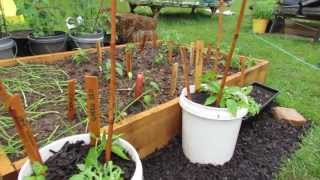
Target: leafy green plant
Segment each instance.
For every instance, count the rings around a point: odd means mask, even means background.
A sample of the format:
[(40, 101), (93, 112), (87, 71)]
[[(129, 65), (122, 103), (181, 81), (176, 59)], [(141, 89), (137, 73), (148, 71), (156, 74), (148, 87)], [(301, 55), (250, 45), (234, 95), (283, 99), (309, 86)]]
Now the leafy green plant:
[(0, 37), (2, 37), (6, 36), (7, 32), (8, 34), (7, 22), (5, 16), (4, 10), (3, 8), (2, 1), (0, 1), (0, 13), (1, 11), (0, 20)]
[(72, 56), (72, 59), (74, 63), (78, 65), (88, 61), (89, 60), (89, 56), (88, 52), (80, 48), (79, 47), (77, 53)]
[(32, 33), (34, 37), (38, 37), (51, 36), (56, 34), (54, 33), (58, 30), (57, 27), (62, 27), (64, 23), (64, 21), (65, 13), (64, 8), (60, 8), (57, 4), (57, 1), (41, 0), (23, 0), (25, 1), (20, 0), (22, 1), (17, 1), (17, 9), (18, 7), (17, 14), (19, 15), (23, 15), (26, 21), (29, 26), (33, 30)]
[[(247, 86), (249, 87), (225, 87), (224, 93), (220, 103), (219, 107), (223, 108), (227, 108), (229, 112), (235, 115), (240, 108), (247, 108), (249, 112), (249, 113), (254, 114), (253, 115), (258, 113), (260, 109), (260, 107), (255, 101), (252, 97), (248, 96), (252, 90), (252, 86)], [(209, 72), (204, 75), (203, 74), (202, 81), (203, 85), (201, 89), (201, 92), (205, 92), (208, 96), (204, 104), (205, 105), (207, 106), (212, 105), (216, 102), (217, 95), (220, 89), (220, 85), (219, 84), (217, 80), (216, 82), (216, 74), (213, 72)]]
[(45, 177), (45, 175), (48, 169), (47, 166), (43, 165), (42, 164), (38, 162), (34, 162), (32, 165), (32, 169), (34, 173), (34, 175), (26, 177), (25, 180), (43, 180), (47, 179)]
[[(77, 174), (71, 177), (70, 180), (93, 180), (91, 179), (99, 180), (112, 179), (116, 180), (123, 179), (122, 177), (124, 173), (122, 169), (111, 161), (107, 162), (108, 163), (102, 164), (99, 160), (99, 158), (103, 152), (105, 147), (107, 143), (107, 137), (104, 133), (100, 138), (95, 147), (90, 148), (89, 152), (84, 161), (84, 164), (78, 164), (77, 166), (80, 172)], [(115, 136), (113, 137), (112, 152), (121, 158), (127, 160), (129, 160), (129, 158), (125, 152), (125, 150), (119, 145), (117, 143), (119, 136)]]
[(275, 0), (256, 0), (256, 1), (253, 7), (253, 11), (252, 14), (253, 18), (258, 19), (272, 19), (272, 18), (274, 11), (276, 3)]
[(77, 35), (79, 35), (98, 32), (100, 30), (105, 30), (106, 32), (110, 32), (109, 27), (106, 26), (107, 22), (110, 19), (105, 7), (104, 6), (104, 1), (100, 1), (103, 3), (94, 2), (91, 0), (73, 0), (71, 5), (74, 11), (73, 12), (72, 17), (69, 22), (69, 24), (72, 24), (76, 27), (72, 29), (71, 28), (71, 32)]
[(167, 59), (168, 48), (169, 48), (167, 43), (166, 42), (162, 42), (160, 46), (159, 45), (158, 53), (157, 53), (154, 61), (153, 62), (154, 64), (161, 65), (166, 63)]
[[(104, 77), (106, 80), (110, 80), (111, 76), (111, 62), (109, 59), (104, 65), (103, 67)], [(118, 76), (123, 77), (124, 75), (124, 68), (122, 64), (118, 62), (116, 64), (116, 72)]]
[(126, 52), (133, 51), (131, 50), (135, 49), (135, 47), (136, 47), (134, 43), (127, 43), (125, 49)]

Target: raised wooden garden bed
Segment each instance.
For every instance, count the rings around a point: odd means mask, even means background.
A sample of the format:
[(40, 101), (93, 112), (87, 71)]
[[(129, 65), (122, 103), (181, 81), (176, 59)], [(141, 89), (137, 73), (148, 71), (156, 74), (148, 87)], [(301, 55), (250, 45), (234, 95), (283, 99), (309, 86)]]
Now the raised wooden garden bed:
[[(135, 146), (142, 159), (156, 150), (167, 145), (172, 138), (180, 133), (181, 125), (181, 110), (178, 102), (178, 98), (174, 98), (174, 99), (134, 115), (130, 115), (116, 124), (114, 129), (116, 133), (121, 133), (125, 139)], [(257, 60), (258, 63), (254, 66), (249, 68), (242, 72), (238, 72), (230, 75), (227, 79), (227, 85), (239, 85), (250, 84), (256, 81), (264, 84), (267, 75), (268, 61), (262, 60)], [(6, 60), (0, 60), (0, 66), (3, 67), (12, 66), (16, 65), (20, 62), (25, 63), (53, 63), (67, 59), (77, 52), (72, 51), (70, 52), (59, 53), (48, 55), (44, 55)], [(5, 179), (16, 179), (17, 173), (26, 159), (26, 158), (13, 162), (10, 161), (6, 154), (0, 151), (0, 175)], [(90, 49), (89, 51), (94, 53), (97, 49)], [(109, 50), (109, 47), (104, 47), (103, 50)], [(123, 44), (117, 47), (120, 48), (125, 46)], [(105, 126), (103, 129), (107, 129)]]

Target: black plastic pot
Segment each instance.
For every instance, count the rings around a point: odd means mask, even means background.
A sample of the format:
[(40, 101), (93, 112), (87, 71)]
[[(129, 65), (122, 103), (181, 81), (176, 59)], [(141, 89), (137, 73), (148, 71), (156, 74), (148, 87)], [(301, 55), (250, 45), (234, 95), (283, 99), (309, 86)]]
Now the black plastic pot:
[[(279, 91), (262, 84), (258, 83), (259, 82), (254, 82), (254, 83), (250, 85), (253, 86), (253, 90), (250, 95), (251, 96), (256, 100), (256, 102), (260, 104), (260, 110), (263, 111), (275, 98), (279, 95)], [(243, 119), (246, 120), (252, 118), (252, 116), (248, 116), (248, 115)], [(254, 97), (258, 95), (259, 97)], [(262, 95), (263, 98), (261, 98)]]
[(11, 35), (13, 40), (16, 42), (17, 48), (17, 55), (18, 57), (22, 57), (31, 55), (30, 50), (29, 52), (28, 41), (28, 37), (32, 32), (32, 30), (16, 30), (18, 31), (14, 31), (10, 32)]
[(97, 47), (96, 46), (96, 42), (99, 41), (102, 45), (104, 42), (104, 33), (101, 31), (96, 32), (98, 33), (91, 33), (79, 35), (72, 33), (71, 32), (70, 37), (72, 41), (71, 48), (73, 49), (80, 48), (84, 49)]
[(50, 53), (61, 52), (66, 51), (66, 39), (67, 41), (66, 33), (62, 32), (56, 32), (56, 35), (52, 36), (42, 37), (33, 37), (32, 34), (28, 37), (28, 44), (29, 50), (32, 55), (46, 54)]
[(13, 58), (15, 55), (14, 51), (14, 47), (16, 46), (15, 42), (11, 37), (10, 35), (4, 34), (0, 34), (4, 37), (0, 38), (0, 59), (4, 59)]

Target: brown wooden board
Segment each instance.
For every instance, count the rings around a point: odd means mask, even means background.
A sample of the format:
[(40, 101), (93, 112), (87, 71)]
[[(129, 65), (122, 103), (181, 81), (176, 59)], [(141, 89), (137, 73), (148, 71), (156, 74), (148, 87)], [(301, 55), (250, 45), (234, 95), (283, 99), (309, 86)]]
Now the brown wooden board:
[[(176, 98), (172, 100), (138, 114), (129, 116), (120, 122), (116, 123), (114, 128), (115, 132), (123, 134), (124, 139), (128, 140), (137, 150), (141, 158), (148, 156), (156, 150), (167, 145), (171, 138), (181, 133), (181, 109), (179, 105), (179, 99)], [(264, 60), (257, 60), (257, 65), (245, 70), (244, 84), (250, 84), (256, 81), (261, 83), (265, 82), (269, 62)], [(12, 174), (17, 175), (13, 170), (19, 170), (25, 161), (26, 158), (13, 162), (10, 168), (10, 163), (3, 160), (6, 157), (3, 153), (1, 159), (0, 164), (7, 164), (9, 168), (0, 173), (4, 180), (12, 180)], [(226, 84), (229, 85), (240, 85), (241, 72), (239, 72), (228, 77)], [(48, 62), (52, 63), (58, 61), (58, 58), (53, 58), (45, 55), (48, 60), (42, 61), (35, 59), (22, 60), (25, 62), (30, 63)], [(11, 66), (18, 63), (14, 60), (10, 61)], [(0, 63), (0, 66), (8, 66), (8, 63)], [(107, 126), (102, 129), (107, 131)], [(126, 47), (122, 45), (117, 47)]]

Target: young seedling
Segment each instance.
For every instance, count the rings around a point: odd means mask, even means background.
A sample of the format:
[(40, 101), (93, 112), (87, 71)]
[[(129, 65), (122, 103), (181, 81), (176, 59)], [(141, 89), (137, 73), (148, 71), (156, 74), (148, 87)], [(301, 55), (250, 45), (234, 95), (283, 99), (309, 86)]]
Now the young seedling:
[(139, 97), (143, 93), (144, 81), (144, 77), (143, 73), (138, 73), (137, 76), (135, 86), (135, 98)]
[(242, 22), (243, 20), (245, 9), (247, 2), (247, 0), (243, 0), (241, 6), (241, 8), (239, 16), (237, 22), (236, 30), (233, 37), (231, 46), (230, 50), (226, 59), (226, 63), (224, 71), (224, 73), (220, 87), (220, 89), (217, 98), (216, 105), (219, 106), (223, 95), (224, 89), (230, 66), (233, 54), (236, 47), (236, 46), (240, 31)]
[(76, 113), (75, 108), (76, 110), (75, 103), (76, 86), (76, 80), (74, 79), (68, 81), (68, 108), (67, 106), (68, 112), (68, 119), (69, 121), (73, 121), (75, 117)]
[(99, 93), (99, 89), (98, 78), (95, 76), (87, 76), (89, 75), (85, 76), (85, 88), (87, 95), (87, 113), (89, 121), (88, 124), (89, 131), (92, 135), (90, 145), (95, 145), (97, 141), (97, 139), (100, 135), (100, 106)]
[(195, 72), (194, 79), (196, 91), (197, 93), (200, 89), (201, 85), (201, 79), (203, 68), (203, 53), (204, 45), (202, 41), (197, 41), (196, 44), (196, 51), (195, 68)]
[(109, 92), (108, 116), (108, 139), (104, 149), (105, 149), (105, 161), (110, 161), (111, 159), (112, 138), (113, 136), (114, 115), (115, 110), (116, 92), (116, 6), (116, 0), (111, 0), (111, 9), (110, 13), (111, 17), (111, 40), (110, 45), (111, 69), (111, 76)]
[(33, 136), (30, 126), (27, 122), (26, 118), (26, 114), (20, 97), (17, 93), (10, 97), (9, 104), (9, 113), (14, 121), (17, 131), (19, 135), (24, 146), (26, 152), (28, 156), (32, 163), (37, 162), (42, 163), (42, 160), (39, 153), (38, 146), (34, 137)]
[(7, 91), (6, 88), (2, 82), (0, 80), (0, 102), (2, 102), (5, 110), (7, 110), (9, 106), (9, 102), (10, 96)]
[(241, 69), (240, 84), (242, 86), (246, 85), (245, 84), (245, 76), (246, 62), (246, 57), (244, 56), (240, 56), (239, 59), (241, 68), (239, 69)]
[(181, 60), (183, 64), (184, 76), (184, 84), (187, 91), (187, 96), (189, 100), (193, 99), (191, 97), (190, 91), (189, 78), (189, 72), (190, 60), (187, 59), (186, 51), (188, 51), (185, 48), (181, 47), (180, 50)]
[(100, 72), (102, 71), (102, 63), (103, 57), (101, 45), (101, 42), (97, 41), (96, 44), (97, 52), (98, 64)]
[(79, 65), (87, 61), (89, 61), (89, 56), (87, 51), (80, 48), (79, 47), (77, 53), (72, 56), (73, 63), (74, 61), (75, 63), (75, 64)]
[(173, 96), (171, 97), (175, 96), (177, 89), (177, 85), (178, 69), (179, 65), (178, 63), (174, 63), (172, 66), (172, 74), (171, 78), (170, 91), (170, 96)]

